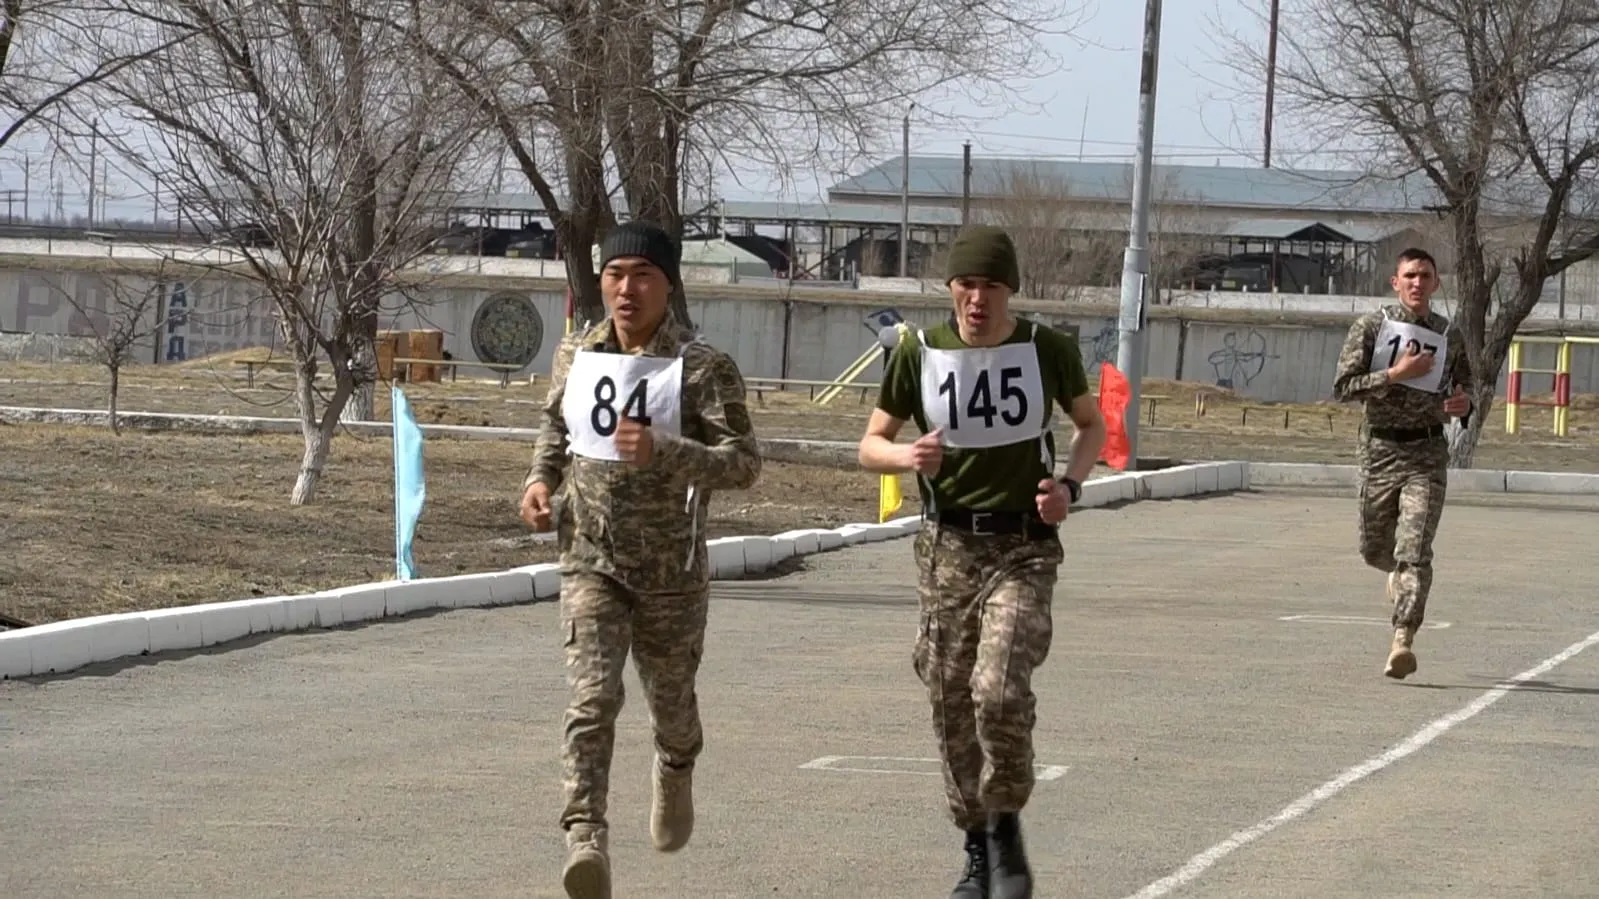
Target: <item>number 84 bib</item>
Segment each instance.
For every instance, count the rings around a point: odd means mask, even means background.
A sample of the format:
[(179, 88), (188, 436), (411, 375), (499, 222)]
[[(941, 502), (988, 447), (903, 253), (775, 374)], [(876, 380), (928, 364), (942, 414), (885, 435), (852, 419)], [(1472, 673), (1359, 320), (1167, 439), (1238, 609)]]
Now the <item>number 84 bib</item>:
[(930, 429), (944, 428), (944, 445), (959, 448), (984, 448), (1002, 446), (1037, 439), (1045, 432), (1048, 410), (1035, 343), (1029, 342), (992, 347), (951, 350), (934, 349), (923, 344), (921, 352), (921, 404)]
[(683, 361), (681, 357), (657, 357), (579, 350), (575, 354), (567, 375), (562, 401), (563, 417), (567, 428), (570, 452), (587, 458), (620, 461), (614, 438), (619, 422), (624, 418), (639, 420), (658, 433), (679, 436), (681, 432), (681, 392)]

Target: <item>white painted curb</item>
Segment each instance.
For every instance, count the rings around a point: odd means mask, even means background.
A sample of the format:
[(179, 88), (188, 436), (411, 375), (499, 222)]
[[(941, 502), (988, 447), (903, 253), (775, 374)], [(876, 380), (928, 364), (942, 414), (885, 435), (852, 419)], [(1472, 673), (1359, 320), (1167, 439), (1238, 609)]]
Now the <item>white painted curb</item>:
[[(414, 580), (369, 583), (303, 595), (262, 598), (92, 617), (0, 632), (0, 678), (66, 673), (90, 664), (170, 651), (203, 649), (257, 635), (328, 628), (434, 610), (494, 606), (554, 599), (560, 590), (559, 564), (545, 563), (496, 572)], [(768, 537), (742, 536), (707, 541), (713, 580), (728, 580), (761, 573), (786, 560), (853, 545), (907, 537), (918, 531), (922, 518), (917, 514), (882, 523), (850, 524), (831, 529), (800, 529)], [(1161, 470), (1121, 474), (1089, 481), (1076, 508), (1090, 508), (1121, 502), (1189, 496), (1248, 488), (1250, 480), (1248, 462), (1190, 464)]]
[[(1599, 495), (1599, 474), (1524, 471), (1487, 469), (1451, 469), (1448, 473), (1448, 484), (1451, 489), (1467, 493), (1535, 494), (1592, 496)], [(1358, 468), (1352, 465), (1250, 462), (1248, 466), (1250, 485), (1257, 487), (1306, 487), (1355, 488), (1358, 484)]]

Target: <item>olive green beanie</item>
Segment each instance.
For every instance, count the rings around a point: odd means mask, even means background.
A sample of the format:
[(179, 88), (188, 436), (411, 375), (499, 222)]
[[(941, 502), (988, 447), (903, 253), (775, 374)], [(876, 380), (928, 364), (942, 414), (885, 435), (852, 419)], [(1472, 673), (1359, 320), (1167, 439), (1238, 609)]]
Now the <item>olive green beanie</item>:
[(974, 225), (962, 230), (957, 236), (948, 253), (945, 284), (959, 277), (982, 277), (1005, 284), (1015, 291), (1020, 289), (1019, 263), (1013, 241), (1005, 231), (992, 226)]

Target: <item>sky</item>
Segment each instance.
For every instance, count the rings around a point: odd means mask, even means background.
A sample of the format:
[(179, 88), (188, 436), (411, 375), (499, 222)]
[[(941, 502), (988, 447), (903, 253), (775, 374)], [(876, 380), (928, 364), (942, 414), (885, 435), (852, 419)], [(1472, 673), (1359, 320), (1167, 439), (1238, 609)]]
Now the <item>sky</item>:
[[(913, 115), (911, 145), (914, 154), (960, 156), (963, 141), (971, 140), (975, 157), (1034, 157), (1130, 161), (1137, 151), (1139, 71), (1146, 4), (1131, 0), (1091, 0), (1090, 19), (1072, 38), (1053, 38), (1050, 49), (1065, 62), (1061, 71), (1015, 87), (1043, 109), (977, 110), (950, 103), (939, 108), (948, 115), (974, 117), (966, 128), (932, 124)], [(1257, 91), (1241, 92), (1232, 71), (1215, 62), (1227, 45), (1213, 23), (1220, 20), (1233, 29), (1253, 27), (1266, 0), (1168, 0), (1163, 5), (1154, 139), (1157, 162), (1260, 166), (1262, 102)], [(846, 171), (842, 160), (829, 172), (820, 165), (799, 173), (788, 185), (769, 172), (745, 171), (719, 174), (714, 191), (724, 199), (820, 200), (829, 185), (871, 166), (871, 162), (859, 162)], [(48, 196), (49, 162), (37, 141), (20, 141), (0, 151), (0, 209), (6, 205), (4, 190), (22, 190), (22, 156), (31, 155), (30, 203), (34, 216), (55, 200)], [(154, 210), (149, 188), (114, 176), (105, 201), (107, 215), (148, 220)], [(87, 192), (79, 179), (67, 185), (62, 205), (69, 216), (87, 210)], [(1295, 157), (1293, 139), (1279, 128), (1274, 140), (1274, 164), (1290, 165)], [(899, 158), (897, 138), (885, 145), (877, 161)], [(20, 200), (12, 199), (12, 215), (21, 215)]]

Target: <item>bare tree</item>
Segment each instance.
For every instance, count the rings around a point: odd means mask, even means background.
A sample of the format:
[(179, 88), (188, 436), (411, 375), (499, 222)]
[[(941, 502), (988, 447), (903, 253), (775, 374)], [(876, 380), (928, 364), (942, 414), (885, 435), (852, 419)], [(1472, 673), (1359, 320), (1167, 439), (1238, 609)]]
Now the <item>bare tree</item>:
[(54, 281), (47, 282), (74, 310), (67, 331), (75, 336), (85, 336), (93, 340), (93, 359), (106, 368), (109, 376), (107, 399), (108, 424), (116, 435), (121, 433), (118, 409), (121, 372), (126, 365), (139, 362), (138, 353), (148, 351), (154, 355), (152, 343), (170, 318), (163, 301), (172, 280), (190, 281), (186, 276), (173, 277), (171, 263), (163, 261), (153, 274), (128, 272), (104, 273), (95, 278), (83, 277), (76, 280), (79, 287), (88, 286), (89, 290), (72, 290)]
[[(1583, 0), (1540, 0), (1503, 4), (1472, 0), (1283, 0), (1276, 89), (1286, 126), (1305, 136), (1323, 135), (1330, 152), (1357, 152), (1372, 162), (1372, 175), (1424, 183), (1432, 198), (1410, 197), (1433, 205), (1449, 225), (1457, 306), (1455, 319), (1479, 384), (1469, 425), (1452, 435), (1452, 465), (1469, 467), (1513, 336), (1539, 300), (1547, 280), (1599, 252), (1599, 232), (1594, 231), (1594, 172), (1599, 156), (1599, 5)], [(1248, 85), (1266, 71), (1258, 39), (1234, 35), (1228, 46)]]
[(1006, 168), (999, 194), (978, 204), (985, 218), (1008, 233), (1016, 247), (1021, 276), (1020, 295), (1043, 299), (1064, 299), (1066, 290), (1071, 286), (1068, 272), (1072, 264), (1073, 251), (1071, 230), (1075, 219), (1070, 191), (1064, 180), (1041, 172), (1038, 166), (1017, 164)]
[[(187, 209), (200, 211), (227, 245), (209, 264), (254, 279), (272, 301), (296, 370), (296, 400), (306, 447), (290, 503), (311, 502), (345, 406), (356, 396), (369, 418), (372, 388), (377, 378), (375, 339), (379, 313), (385, 301), (406, 301), (416, 284), (414, 261), (424, 252), (475, 133), (457, 93), (416, 67), (394, 25), (395, 4), (374, 0), (332, 0), (316, 4), (269, 0), (240, 5), (227, 0), (172, 0), (131, 6), (143, 19), (128, 40), (163, 43), (174, 30), (193, 34), (181, 53), (163, 54), (128, 68), (101, 91), (149, 136), (146, 147), (124, 137), (118, 148), (134, 165), (175, 189)], [(332, 395), (319, 395), (315, 378), (324, 363), (333, 377)]]
[[(910, 103), (939, 91), (987, 92), (991, 107), (1017, 76), (1045, 74), (1051, 62), (1040, 38), (1054, 31), (1069, 31), (1080, 19), (1080, 7), (1062, 0), (672, 0), (600, 0), (580, 4), (543, 0), (508, 5), (488, 0), (449, 0), (448, 24), (435, 24), (427, 33), (423, 52), (491, 118), (556, 226), (581, 317), (596, 318), (602, 314), (590, 256), (594, 240), (618, 217), (609, 187), (613, 170), (629, 217), (650, 219), (681, 237), (684, 157), (707, 154), (729, 168), (748, 163), (785, 172), (839, 155), (832, 147), (866, 154)], [(531, 148), (530, 122), (543, 123), (561, 151), (541, 159)], [(476, 36), (447, 52), (438, 35), (462, 34), (462, 28)], [(673, 297), (674, 313), (688, 323), (687, 305), (680, 294)], [(568, 185), (564, 201), (554, 193), (559, 179)]]
[(126, 67), (179, 45), (190, 35), (180, 29), (169, 32), (165, 41), (118, 49), (114, 36), (131, 22), (126, 8), (115, 0), (0, 0), (0, 148), (31, 125), (44, 124), (52, 131), (74, 131), (69, 117), (60, 114), (70, 111), (74, 95), (119, 74)]

